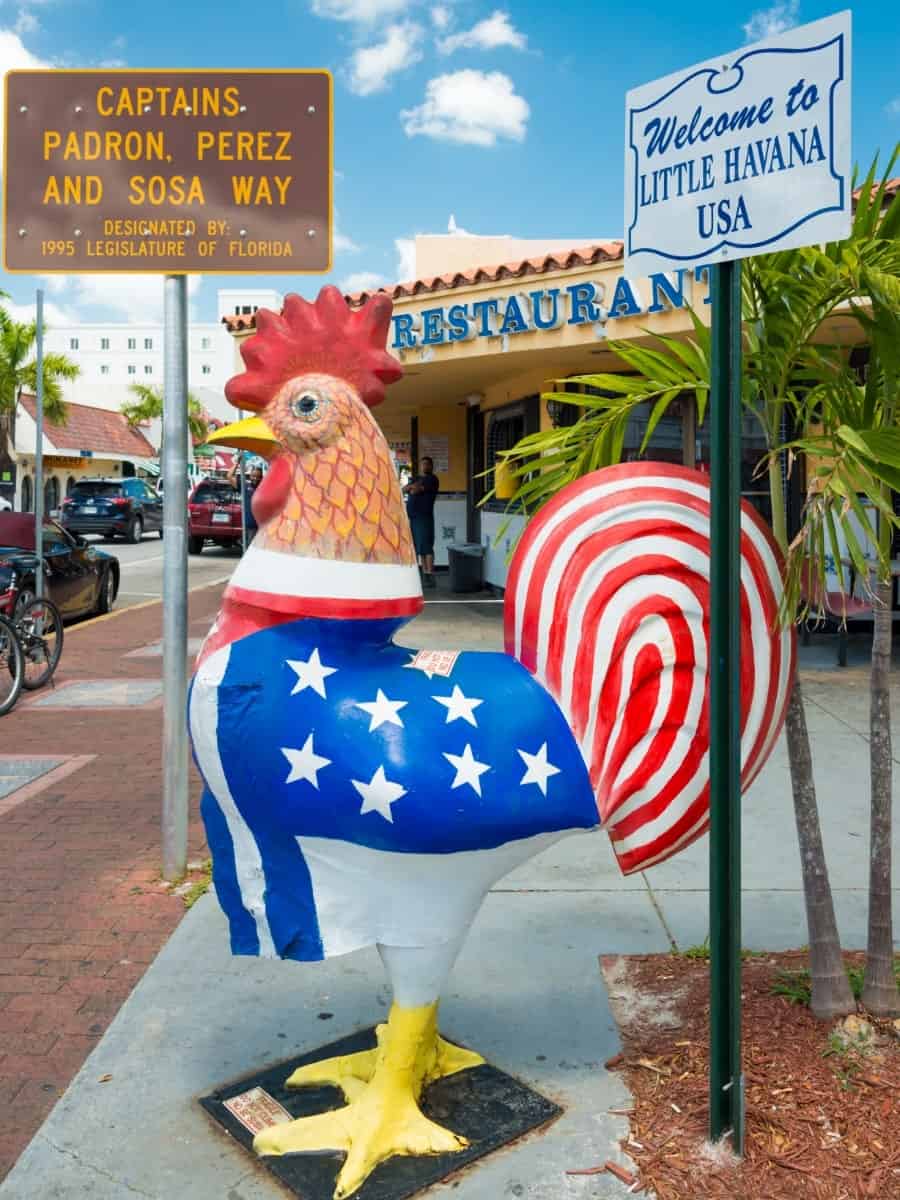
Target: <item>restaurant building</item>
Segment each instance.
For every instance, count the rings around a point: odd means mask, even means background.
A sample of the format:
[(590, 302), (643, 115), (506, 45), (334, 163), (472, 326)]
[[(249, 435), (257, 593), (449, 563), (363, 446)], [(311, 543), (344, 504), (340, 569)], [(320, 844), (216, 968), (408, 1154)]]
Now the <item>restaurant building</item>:
[[(524, 518), (509, 516), (502, 498), (481, 503), (493, 485), (496, 457), (527, 434), (576, 421), (580, 410), (564, 403), (541, 401), (541, 394), (568, 377), (626, 369), (608, 345), (614, 339), (651, 343), (655, 334), (692, 335), (690, 308), (709, 321), (709, 269), (702, 267), (632, 279), (624, 274), (622, 242), (608, 240), (561, 250), (557, 244), (453, 234), (416, 238), (416, 280), (382, 288), (394, 301), (389, 348), (404, 365), (404, 375), (374, 412), (400, 462), (409, 461), (415, 471), (422, 456), (431, 456), (441, 483), (435, 510), (437, 565), (446, 565), (448, 545), (476, 542), (485, 546), (485, 581), (498, 588), (505, 587), (508, 556)], [(708, 428), (698, 429), (692, 397), (677, 400), (656, 427), (646, 457), (707, 469), (709, 459)], [(765, 443), (750, 419), (743, 430), (743, 492), (767, 516), (767, 483), (753, 477)], [(638, 411), (629, 424), (624, 457), (638, 457), (650, 411)], [(238, 343), (254, 332), (255, 316), (224, 318)], [(856, 339), (859, 331), (849, 316), (842, 331), (838, 321), (829, 333)], [(369, 292), (347, 298), (352, 305), (363, 303)]]
[[(69, 402), (65, 426), (44, 420), (43, 439), (44, 511), (49, 515), (57, 511), (61, 501), (79, 480), (93, 477), (112, 478), (144, 475), (155, 459), (155, 449), (142, 432), (129, 426), (121, 413)], [(34, 511), (35, 492), (36, 398), (23, 393), (17, 407), (8, 446), (0, 446), (0, 480), (7, 476), (3, 493), (17, 511)]]

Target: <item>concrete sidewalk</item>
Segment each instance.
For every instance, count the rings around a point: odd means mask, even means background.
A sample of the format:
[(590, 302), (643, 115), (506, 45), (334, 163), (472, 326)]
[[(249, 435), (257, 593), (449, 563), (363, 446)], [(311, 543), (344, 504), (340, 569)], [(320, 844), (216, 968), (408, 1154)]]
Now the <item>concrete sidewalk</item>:
[[(90, 1197), (105, 1200), (133, 1194), (160, 1200), (176, 1195), (198, 1200), (276, 1200), (280, 1187), (211, 1125), (195, 1101), (199, 1096), (258, 1067), (325, 1043), (379, 1020), (389, 999), (377, 955), (366, 952), (312, 966), (229, 957), (224, 922), (209, 895), (180, 924), (2, 1187), (1, 1200)], [(588, 1167), (617, 1156), (625, 1120), (606, 1111), (628, 1103), (620, 1080), (601, 1066), (619, 1048), (597, 963), (600, 954), (664, 952), (701, 943), (707, 934), (707, 841), (644, 875), (621, 879), (604, 833), (569, 838), (504, 880), (487, 900), (450, 981), (443, 1007), (444, 1030), (565, 1106), (565, 1116), (545, 1133), (496, 1154), (464, 1172), (453, 1187), (464, 1200), (624, 1196), (627, 1190), (610, 1176), (566, 1177), (566, 1168)], [(806, 651), (805, 685), (826, 847), (845, 948), (864, 948), (868, 865), (868, 680), (864, 668), (836, 671), (830, 646), (822, 642)], [(802, 944), (807, 940), (784, 741), (744, 804), (744, 946), (773, 950)], [(502, 643), (500, 605), (475, 602), (431, 605), (403, 634), (407, 644), (495, 649)]]
[[(0, 721), (0, 1111), (0, 1179), (6, 1173), (86, 1058), (185, 912), (182, 899), (160, 889), (161, 695), (161, 605), (152, 603), (68, 627), (54, 687), (23, 694), (14, 710)], [(219, 605), (220, 585), (190, 594), (190, 637), (200, 637), (208, 628)], [(204, 842), (197, 811), (198, 781), (192, 781), (191, 857), (202, 859)]]

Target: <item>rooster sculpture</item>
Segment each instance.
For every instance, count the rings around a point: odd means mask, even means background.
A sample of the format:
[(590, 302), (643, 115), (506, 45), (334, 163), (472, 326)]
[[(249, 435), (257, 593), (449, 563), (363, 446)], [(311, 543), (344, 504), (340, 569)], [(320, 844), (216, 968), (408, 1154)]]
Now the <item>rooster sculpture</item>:
[[(631, 464), (599, 471), (566, 488), (527, 525), (511, 567), (505, 601), (506, 653), (411, 651), (394, 644), (393, 635), (423, 606), (419, 572), (390, 449), (370, 411), (403, 368), (385, 349), (392, 302), (381, 294), (352, 311), (335, 288), (325, 288), (314, 303), (288, 295), (281, 314), (258, 311), (255, 335), (241, 347), (246, 370), (225, 389), (231, 402), (260, 416), (282, 448), (252, 500), (259, 531), (229, 582), (220, 612), (198, 656), (188, 707), (194, 754), (205, 784), (202, 804), (218, 899), (229, 920), (233, 953), (312, 961), (377, 945), (393, 987), (393, 1004), (373, 1050), (300, 1068), (288, 1086), (337, 1085), (347, 1100), (341, 1109), (267, 1128), (254, 1139), (258, 1154), (344, 1151), (335, 1200), (352, 1194), (378, 1164), (393, 1155), (440, 1153), (462, 1149), (463, 1139), (424, 1117), (418, 1101), (429, 1082), (483, 1061), (439, 1037), (437, 1015), (440, 992), (484, 896), (502, 876), (566, 835), (605, 826), (625, 874), (658, 863), (699, 837), (708, 826), (708, 485), (700, 473), (660, 463)], [(793, 640), (776, 625), (781, 569), (763, 522), (747, 507), (742, 522), (742, 783), (747, 786), (763, 765), (782, 725), (793, 667)]]

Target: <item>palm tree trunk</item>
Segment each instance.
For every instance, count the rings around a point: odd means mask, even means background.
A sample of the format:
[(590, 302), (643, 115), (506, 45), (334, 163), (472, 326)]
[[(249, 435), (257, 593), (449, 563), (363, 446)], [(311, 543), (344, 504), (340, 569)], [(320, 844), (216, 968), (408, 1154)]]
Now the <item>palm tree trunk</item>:
[[(812, 756), (800, 681), (796, 675), (786, 717), (786, 738), (791, 776), (794, 812), (800, 853), (808, 932), (812, 991), (811, 1009), (818, 1018), (828, 1019), (851, 1012), (854, 1007), (854, 1000), (843, 962), (821, 832), (812, 762)], [(780, 462), (770, 458), (769, 477), (774, 532), (783, 552), (787, 550), (787, 523)]]
[(811, 981), (812, 986), (811, 1009), (819, 1019), (831, 1019), (853, 1011), (855, 1004), (843, 961), (820, 825), (812, 763), (811, 748), (799, 678), (795, 678), (786, 718), (786, 737), (792, 784), (794, 812), (799, 844), (808, 932)]
[(871, 667), (870, 730), (871, 810), (870, 815), (870, 875), (867, 962), (862, 1000), (866, 1008), (877, 1015), (890, 1016), (900, 1012), (900, 1002), (893, 964), (891, 864), (892, 792), (892, 752), (889, 678), (892, 641), (892, 583), (888, 580), (878, 582), (873, 617), (873, 637)]

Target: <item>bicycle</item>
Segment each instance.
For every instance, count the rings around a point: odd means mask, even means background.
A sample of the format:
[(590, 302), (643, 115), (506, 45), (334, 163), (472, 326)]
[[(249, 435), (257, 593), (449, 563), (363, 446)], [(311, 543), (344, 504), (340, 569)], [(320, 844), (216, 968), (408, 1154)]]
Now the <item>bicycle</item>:
[(25, 671), (23, 650), (14, 626), (5, 616), (0, 615), (0, 716), (4, 715), (13, 708), (22, 688)]
[(19, 641), (23, 660), (21, 687), (26, 690), (36, 690), (51, 682), (62, 652), (63, 644), (63, 624), (61, 615), (55, 604), (47, 598), (34, 596), (32, 592), (19, 589), (16, 574), (12, 575), (7, 593), (0, 597), (0, 616), (5, 612)]

